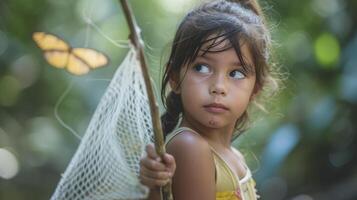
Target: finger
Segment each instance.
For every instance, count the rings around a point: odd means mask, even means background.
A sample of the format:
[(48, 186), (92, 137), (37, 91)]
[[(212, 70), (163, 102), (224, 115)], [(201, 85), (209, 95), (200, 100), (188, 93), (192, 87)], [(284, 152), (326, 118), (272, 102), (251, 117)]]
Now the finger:
[[(153, 144), (149, 144), (146, 146), (146, 150), (148, 157), (149, 157), (153, 159), (155, 159), (159, 161), (161, 160), (160, 158), (157, 154), (155, 148)], [(158, 160), (159, 158), (160, 160)]]
[(140, 168), (145, 168), (155, 171), (165, 171), (166, 167), (164, 164), (158, 161), (154, 160), (150, 158), (144, 158), (140, 160), (140, 166), (143, 166)]
[(160, 187), (165, 185), (169, 182), (169, 178), (168, 180), (158, 180), (147, 177), (144, 177), (140, 176), (140, 182), (144, 185), (148, 186), (149, 188), (153, 188), (158, 186)]
[(172, 172), (176, 169), (176, 165), (174, 157), (172, 155), (165, 153), (163, 157), (164, 163), (166, 164), (166, 168), (169, 169), (170, 172)]
[(145, 168), (141, 168), (140, 172), (141, 176), (150, 178), (160, 180), (166, 180), (171, 178), (171, 173), (167, 171), (155, 171)]
[(175, 164), (175, 161), (173, 156), (167, 153), (166, 152), (163, 156), (163, 159), (164, 163), (170, 165)]

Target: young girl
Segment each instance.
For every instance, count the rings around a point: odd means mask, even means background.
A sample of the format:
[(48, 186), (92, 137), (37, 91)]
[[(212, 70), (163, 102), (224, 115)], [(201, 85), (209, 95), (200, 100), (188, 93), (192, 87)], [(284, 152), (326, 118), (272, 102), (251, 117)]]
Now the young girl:
[[(254, 181), (241, 153), (231, 146), (232, 137), (243, 130), (247, 121), (247, 109), (249, 105), (267, 84), (274, 82), (268, 62), (268, 48), (270, 44), (270, 37), (260, 8), (256, 0), (239, 0), (233, 1), (220, 0), (205, 3), (185, 16), (177, 31), (162, 82), (162, 89), (161, 94), (166, 106), (167, 110), (162, 117), (163, 130), (165, 134), (167, 154), (163, 157), (163, 161), (156, 155), (153, 145), (147, 145), (147, 156), (141, 159), (140, 181), (151, 189), (148, 199), (159, 199), (159, 187), (164, 185), (172, 179), (172, 192), (175, 200), (200, 200), (227, 199), (251, 200), (257, 198)], [(169, 83), (171, 89), (168, 94), (166, 90)]]

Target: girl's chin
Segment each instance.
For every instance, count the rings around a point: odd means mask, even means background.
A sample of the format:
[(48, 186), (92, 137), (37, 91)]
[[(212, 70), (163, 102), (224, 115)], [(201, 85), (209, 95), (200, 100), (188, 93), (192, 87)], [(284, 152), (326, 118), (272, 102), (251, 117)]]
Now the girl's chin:
[(223, 129), (230, 127), (234, 127), (235, 123), (236, 122), (231, 122), (231, 123), (227, 121), (221, 116), (206, 116), (202, 117), (198, 120), (192, 120), (194, 121), (183, 119), (182, 125), (185, 126), (190, 126), (190, 124), (194, 125), (194, 127), (198, 127), (216, 129), (225, 128)]
[(216, 128), (214, 129), (225, 128), (230, 127), (229, 123), (225, 122), (221, 120), (216, 119), (212, 118), (214, 119), (208, 119), (205, 123), (206, 126), (210, 128)]
[(218, 126), (221, 124), (217, 121), (212, 119), (208, 121), (208, 124), (211, 126)]

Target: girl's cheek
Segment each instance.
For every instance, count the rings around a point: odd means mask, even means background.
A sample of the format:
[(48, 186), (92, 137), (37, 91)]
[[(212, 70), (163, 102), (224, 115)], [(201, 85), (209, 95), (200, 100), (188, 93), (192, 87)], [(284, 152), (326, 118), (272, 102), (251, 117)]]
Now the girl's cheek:
[(210, 74), (205, 74), (191, 73), (188, 78), (189, 78), (192, 83), (203, 84), (201, 83), (207, 82), (209, 81), (212, 75)]

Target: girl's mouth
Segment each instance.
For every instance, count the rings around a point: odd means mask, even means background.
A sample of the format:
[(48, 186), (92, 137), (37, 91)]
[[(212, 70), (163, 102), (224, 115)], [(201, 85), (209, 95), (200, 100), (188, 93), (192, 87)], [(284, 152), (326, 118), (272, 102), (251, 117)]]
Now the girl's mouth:
[(220, 113), (228, 111), (228, 108), (222, 104), (217, 103), (214, 103), (206, 105), (203, 106), (205, 109), (206, 110), (209, 112), (214, 113)]

